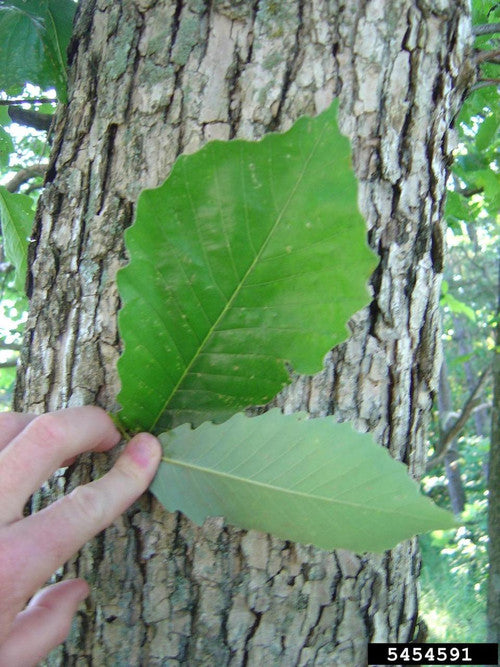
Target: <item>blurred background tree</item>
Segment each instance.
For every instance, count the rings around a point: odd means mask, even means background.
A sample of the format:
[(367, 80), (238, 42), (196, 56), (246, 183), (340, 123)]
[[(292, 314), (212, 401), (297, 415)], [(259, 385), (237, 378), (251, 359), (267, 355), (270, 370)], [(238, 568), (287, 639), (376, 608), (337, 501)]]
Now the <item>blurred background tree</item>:
[[(471, 94), (465, 101), (456, 123), (458, 144), (449, 182), (449, 189), (445, 214), (448, 226), (448, 258), (444, 274), (442, 297), (444, 358), (430, 439), (428, 473), (423, 482), (424, 488), (440, 504), (449, 508), (463, 520), (463, 526), (457, 530), (433, 533), (420, 538), (423, 554), (422, 590), (422, 612), (429, 628), (430, 638), (436, 641), (485, 641), (489, 624), (489, 640), (498, 642), (500, 588), (491, 589), (487, 615), (488, 560), (488, 532), (490, 540), (491, 571), (500, 577), (498, 536), (500, 523), (499, 504), (498, 411), (492, 413), (494, 360), (498, 355), (498, 345), (495, 341), (495, 330), (498, 326), (499, 258), (498, 236), (500, 219), (499, 124), (500, 3), (482, 0), (473, 0), (473, 13), (478, 79)], [(490, 504), (489, 532), (487, 514), (488, 500)]]

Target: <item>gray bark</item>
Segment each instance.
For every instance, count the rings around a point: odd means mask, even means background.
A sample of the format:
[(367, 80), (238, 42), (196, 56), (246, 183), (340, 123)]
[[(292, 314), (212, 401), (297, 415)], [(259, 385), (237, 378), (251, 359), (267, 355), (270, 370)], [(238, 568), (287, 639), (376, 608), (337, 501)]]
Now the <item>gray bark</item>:
[[(177, 153), (194, 151), (210, 138), (260, 137), (267, 131), (287, 128), (300, 114), (321, 112), (336, 93), (340, 96), (340, 123), (353, 145), (353, 164), (360, 182), (359, 201), (367, 222), (370, 243), (381, 259), (372, 281), (373, 304), (352, 318), (350, 339), (327, 356), (325, 371), (312, 378), (301, 377), (276, 401), (288, 412), (304, 408), (314, 415), (333, 413), (374, 434), (417, 478), (423, 469), (426, 425), (441, 361), (438, 304), (443, 257), (442, 207), (453, 136), (449, 129), (464, 90), (471, 80), (469, 6), (465, 0), (359, 0), (345, 4), (339, 0), (241, 1), (213, 0), (81, 0), (70, 52), (69, 104), (58, 112), (47, 187), (39, 206), (33, 237), (30, 280), (31, 310), (16, 394), (16, 408), (40, 411), (94, 402), (113, 410), (118, 383), (115, 367), (120, 348), (116, 318), (119, 303), (113, 278), (125, 259), (122, 234), (132, 220), (139, 191), (163, 182)], [(409, 641), (417, 624), (416, 576), (420, 565), (415, 539), (381, 556), (328, 553), (254, 532), (244, 533), (214, 517), (199, 528), (178, 514), (168, 514), (147, 496), (65, 567), (65, 576), (86, 576), (94, 591), (64, 647), (53, 653), (49, 664), (136, 665), (366, 665), (366, 641)], [(34, 504), (102, 473), (111, 464), (105, 456), (92, 456), (57, 477)]]

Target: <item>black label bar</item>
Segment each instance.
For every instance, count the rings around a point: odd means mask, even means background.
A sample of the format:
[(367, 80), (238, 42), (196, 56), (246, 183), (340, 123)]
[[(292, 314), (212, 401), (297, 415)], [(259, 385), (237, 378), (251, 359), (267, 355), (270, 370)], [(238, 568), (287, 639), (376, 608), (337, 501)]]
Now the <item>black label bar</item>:
[(409, 644), (397, 643), (370, 643), (368, 647), (368, 665), (480, 665), (499, 665), (498, 643), (413, 643)]

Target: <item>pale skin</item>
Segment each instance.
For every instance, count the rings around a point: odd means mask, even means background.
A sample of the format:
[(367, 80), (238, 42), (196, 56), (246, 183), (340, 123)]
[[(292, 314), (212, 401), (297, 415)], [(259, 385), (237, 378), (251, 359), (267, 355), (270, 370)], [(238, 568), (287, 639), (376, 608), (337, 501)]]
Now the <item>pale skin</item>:
[(108, 526), (146, 490), (153, 478), (161, 458), (160, 444), (153, 436), (144, 433), (136, 436), (129, 442), (110, 471), (101, 478), (78, 488), (37, 513), (23, 518), (23, 509), (27, 500), (56, 469), (73, 461), (80, 454), (87, 451), (106, 452), (122, 439), (110, 418), (101, 408), (87, 406), (63, 410), (39, 416), (15, 413), (0, 413), (0, 667), (27, 667), (35, 665), (67, 637), (74, 615), (80, 604), (89, 594), (89, 587), (83, 579), (69, 579), (39, 590), (56, 570), (67, 561), (91, 538)]

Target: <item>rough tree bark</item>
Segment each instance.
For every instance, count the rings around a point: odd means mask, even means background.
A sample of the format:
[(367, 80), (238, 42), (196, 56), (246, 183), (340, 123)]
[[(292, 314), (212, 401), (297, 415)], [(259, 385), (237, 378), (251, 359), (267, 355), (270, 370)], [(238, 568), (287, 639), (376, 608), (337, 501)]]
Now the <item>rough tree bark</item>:
[[(121, 237), (132, 220), (139, 190), (163, 182), (177, 154), (195, 150), (210, 138), (259, 137), (268, 131), (287, 128), (301, 113), (316, 114), (339, 94), (341, 126), (353, 143), (353, 162), (359, 181), (360, 206), (366, 218), (370, 243), (381, 259), (372, 281), (373, 304), (352, 318), (350, 340), (329, 354), (324, 372), (312, 378), (299, 377), (277, 402), (287, 412), (306, 408), (312, 415), (334, 414), (372, 432), (417, 477), (423, 465), (427, 419), (440, 365), (438, 298), (443, 259), (442, 205), (452, 142), (449, 129), (473, 70), (468, 63), (470, 28), (467, 0), (319, 0), (279, 2), (268, 0), (81, 0), (70, 50), (69, 104), (58, 112), (48, 183), (37, 212), (31, 255), (31, 310), (16, 394), (16, 408), (42, 411), (93, 402), (113, 410), (118, 383), (115, 366), (120, 347), (116, 323), (118, 303), (114, 277), (126, 258)], [(246, 534), (215, 518), (197, 528), (179, 514), (168, 514), (146, 496), (117, 523), (89, 545), (65, 568), (65, 574), (87, 577), (94, 591), (64, 647), (52, 653), (51, 665), (366, 665), (366, 641), (407, 641), (414, 635), (417, 621), (416, 577), (420, 561), (414, 539), (381, 556), (328, 553), (254, 532)], [(110, 461), (96, 455), (61, 473), (36, 499), (35, 508), (52, 496), (104, 472)]]

